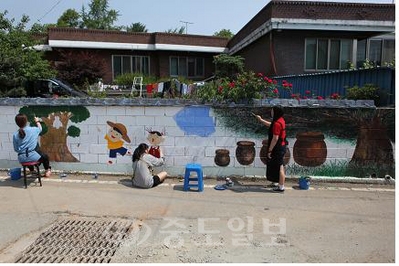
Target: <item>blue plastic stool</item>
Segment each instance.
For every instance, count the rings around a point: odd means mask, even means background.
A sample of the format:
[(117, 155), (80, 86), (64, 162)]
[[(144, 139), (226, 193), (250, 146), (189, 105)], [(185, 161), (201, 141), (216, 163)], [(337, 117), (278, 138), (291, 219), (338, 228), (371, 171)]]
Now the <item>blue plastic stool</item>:
[[(198, 188), (198, 192), (202, 192), (204, 188), (203, 175), (202, 166), (199, 164), (187, 164), (185, 169), (184, 184), (184, 191), (188, 191), (191, 187)], [(196, 172), (198, 176), (190, 178), (190, 173), (192, 172)], [(196, 183), (190, 183), (190, 181), (196, 181)]]

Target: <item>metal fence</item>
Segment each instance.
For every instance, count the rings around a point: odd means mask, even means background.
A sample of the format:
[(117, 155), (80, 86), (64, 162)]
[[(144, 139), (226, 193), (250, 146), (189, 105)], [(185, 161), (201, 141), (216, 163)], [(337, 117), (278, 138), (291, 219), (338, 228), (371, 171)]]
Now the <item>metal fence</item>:
[[(330, 97), (333, 93), (337, 93), (342, 97), (346, 97), (346, 88), (355, 86), (356, 85), (360, 87), (366, 84), (373, 84), (379, 87), (380, 91), (380, 106), (395, 105), (395, 69), (386, 67), (377, 67), (379, 68), (350, 70), (344, 70), (320, 73), (284, 76), (277, 76), (272, 79), (276, 79), (280, 85), (283, 80), (293, 84), (292, 91), (293, 94), (299, 94), (302, 96), (322, 96), (324, 99)], [(280, 90), (280, 98), (291, 98), (290, 92), (286, 90)]]

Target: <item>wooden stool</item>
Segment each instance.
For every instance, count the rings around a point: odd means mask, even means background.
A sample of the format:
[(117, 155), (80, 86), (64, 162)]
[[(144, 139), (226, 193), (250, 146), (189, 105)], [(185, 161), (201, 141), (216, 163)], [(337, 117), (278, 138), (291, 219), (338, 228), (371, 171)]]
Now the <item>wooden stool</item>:
[(40, 186), (42, 186), (40, 171), (39, 167), (40, 163), (41, 162), (35, 161), (31, 162), (25, 162), (20, 164), (23, 166), (23, 170), (24, 180), (25, 190), (27, 187), (27, 177), (26, 168), (30, 166), (36, 167), (37, 173), (36, 178), (38, 178)]

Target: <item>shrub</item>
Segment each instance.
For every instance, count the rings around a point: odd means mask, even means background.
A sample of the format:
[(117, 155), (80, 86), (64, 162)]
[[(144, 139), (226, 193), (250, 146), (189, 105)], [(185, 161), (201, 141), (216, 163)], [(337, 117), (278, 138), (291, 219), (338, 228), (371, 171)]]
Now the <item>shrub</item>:
[(233, 79), (225, 78), (221, 78), (208, 83), (204, 86), (199, 88), (197, 92), (197, 97), (202, 100), (205, 101), (224, 102), (233, 101), (237, 103), (243, 101), (251, 101), (252, 99), (267, 98), (279, 98), (279, 87), (282, 89), (290, 89), (293, 85), (285, 82), (280, 86), (276, 80), (273, 80), (265, 76), (261, 73), (256, 74), (250, 71), (251, 72), (243, 72), (235, 76), (237, 77)]
[(143, 84), (151, 84), (156, 82), (156, 77), (148, 75), (144, 75), (141, 73), (126, 73), (116, 77), (114, 81), (117, 85), (124, 86), (131, 86), (133, 83), (135, 77), (143, 77)]
[(348, 99), (357, 100), (371, 100), (378, 101), (379, 97), (379, 89), (376, 85), (372, 84), (366, 84), (362, 87), (356, 86), (354, 86), (350, 88), (346, 88), (346, 96)]

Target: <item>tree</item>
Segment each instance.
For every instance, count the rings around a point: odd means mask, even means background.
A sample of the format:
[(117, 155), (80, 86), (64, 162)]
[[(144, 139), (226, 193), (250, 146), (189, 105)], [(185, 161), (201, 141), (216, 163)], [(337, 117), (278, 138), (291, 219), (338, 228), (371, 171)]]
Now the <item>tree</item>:
[(147, 30), (145, 25), (139, 22), (136, 23), (132, 23), (130, 26), (126, 26), (126, 31), (129, 32), (143, 32), (145, 33), (149, 31)]
[(43, 129), (41, 135), (41, 150), (49, 156), (50, 161), (63, 162), (78, 162), (79, 160), (74, 157), (67, 146), (67, 137), (79, 137), (80, 133), (80, 129), (74, 125), (68, 126), (69, 120), (75, 123), (78, 123), (84, 121), (90, 117), (90, 113), (86, 107), (82, 106), (25, 106), (20, 109), (18, 113), (26, 114), (31, 124), (33, 124), (34, 116), (41, 118), (42, 120), (41, 124)]
[(9, 95), (10, 91), (22, 88), (25, 82), (39, 78), (46, 78), (54, 76), (55, 72), (51, 69), (48, 61), (44, 59), (43, 52), (36, 51), (33, 47), (39, 43), (32, 38), (32, 33), (26, 30), (26, 25), (29, 21), (29, 17), (25, 16), (22, 17), (21, 21), (14, 25), (15, 20), (6, 18), (7, 11), (0, 13), (0, 92), (4, 95)]
[(55, 24), (46, 24), (34, 23), (31, 27), (30, 32), (34, 34), (41, 33), (46, 33), (49, 27), (54, 27), (57, 25)]
[(225, 78), (234, 79), (237, 74), (243, 72), (244, 70), (244, 58), (240, 56), (233, 56), (225, 54), (219, 54), (221, 55), (214, 56), (214, 59), (213, 64), (214, 62), (216, 68), (215, 71), (215, 75), (219, 78)]
[(81, 51), (76, 52), (72, 51), (60, 51), (60, 62), (56, 66), (58, 73), (59, 78), (66, 81), (76, 87), (82, 88), (86, 83), (92, 84), (98, 81), (98, 79), (105, 75), (105, 70), (106, 64), (104, 60), (95, 52)]
[(232, 39), (230, 38), (234, 37), (234, 34), (228, 29), (223, 29), (218, 32), (215, 32), (213, 36), (222, 37)]
[(166, 31), (165, 31), (166, 33), (177, 34), (184, 34), (185, 32), (185, 28), (183, 25), (182, 27), (173, 29), (169, 29)]
[(79, 26), (81, 22), (80, 21), (81, 15), (74, 9), (68, 9), (58, 18), (56, 26), (59, 27), (68, 27), (75, 28), (79, 27)]
[(113, 23), (118, 20), (119, 12), (113, 9), (109, 9), (108, 0), (92, 0), (89, 4), (89, 8), (88, 13), (83, 5), (82, 7), (81, 15), (82, 21), (81, 28), (96, 29), (111, 30), (116, 28)]

